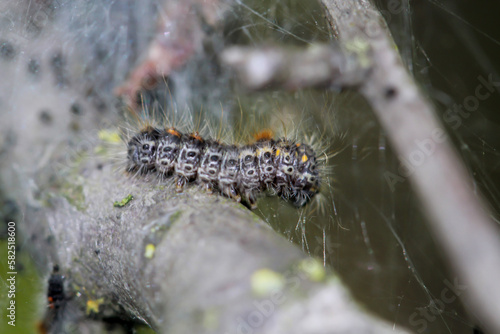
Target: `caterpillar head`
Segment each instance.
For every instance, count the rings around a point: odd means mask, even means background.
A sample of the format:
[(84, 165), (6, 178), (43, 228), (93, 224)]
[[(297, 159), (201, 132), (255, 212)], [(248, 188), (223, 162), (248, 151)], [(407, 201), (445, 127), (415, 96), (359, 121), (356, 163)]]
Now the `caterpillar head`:
[(319, 191), (319, 174), (317, 158), (313, 149), (309, 145), (303, 144), (296, 144), (294, 155), (295, 169), (293, 176), (291, 180), (291, 184), (293, 191), (293, 204), (299, 207), (305, 205), (309, 200), (312, 197)]
[(169, 174), (173, 172), (177, 157), (181, 147), (181, 140), (182, 136), (180, 132), (173, 128), (169, 128), (159, 137), (156, 157), (155, 164), (156, 170), (164, 174)]
[(155, 165), (155, 155), (157, 147), (157, 140), (161, 133), (156, 129), (152, 127), (147, 127), (131, 139), (128, 143), (127, 153), (128, 159), (127, 172), (133, 172), (146, 173), (154, 169)]

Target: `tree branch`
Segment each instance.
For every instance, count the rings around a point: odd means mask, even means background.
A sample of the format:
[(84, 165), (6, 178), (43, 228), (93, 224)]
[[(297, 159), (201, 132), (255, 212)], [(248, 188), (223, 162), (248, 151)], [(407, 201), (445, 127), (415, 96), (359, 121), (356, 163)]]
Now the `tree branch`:
[(241, 83), (246, 89), (255, 90), (271, 89), (276, 88), (294, 90), (313, 87), (318, 88), (340, 88), (358, 86), (367, 75), (368, 69), (361, 66), (357, 53), (341, 50), (337, 45), (329, 45), (313, 44), (308, 49), (292, 48), (286, 48), (274, 46), (257, 48), (253, 47), (229, 47), (221, 54), (221, 61), (235, 70)]

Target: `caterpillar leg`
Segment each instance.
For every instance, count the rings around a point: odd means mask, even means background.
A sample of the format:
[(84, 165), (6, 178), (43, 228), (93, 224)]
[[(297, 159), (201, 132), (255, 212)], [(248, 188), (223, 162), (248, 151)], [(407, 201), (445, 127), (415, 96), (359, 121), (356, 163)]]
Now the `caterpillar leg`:
[(292, 190), (287, 186), (281, 186), (283, 187), (279, 188), (276, 189), (276, 193), (282, 198), (287, 201), (291, 199), (293, 194)]
[(240, 203), (241, 201), (241, 197), (238, 193), (235, 187), (233, 186), (231, 186), (230, 189), (230, 197), (236, 201), (236, 202)]
[(221, 188), (221, 193), (226, 196), (234, 200), (239, 203), (241, 202), (241, 197), (238, 193), (234, 185), (228, 185)]
[(208, 194), (212, 194), (214, 193), (214, 189), (213, 185), (209, 182), (205, 182), (202, 187), (203, 187)]
[(183, 189), (187, 182), (187, 179), (184, 177), (178, 177), (176, 185), (176, 191), (179, 193), (183, 191)]
[(298, 192), (293, 198), (292, 204), (296, 207), (301, 207), (305, 205), (309, 200), (309, 198), (306, 193), (300, 192)]
[(253, 190), (249, 190), (244, 192), (244, 196), (243, 197), (245, 202), (251, 210), (255, 210), (257, 207), (257, 199), (256, 192)]
[(304, 190), (298, 191), (291, 197), (292, 203), (295, 207), (301, 207), (307, 204), (311, 199), (314, 196), (319, 192), (317, 191), (313, 189), (314, 190)]

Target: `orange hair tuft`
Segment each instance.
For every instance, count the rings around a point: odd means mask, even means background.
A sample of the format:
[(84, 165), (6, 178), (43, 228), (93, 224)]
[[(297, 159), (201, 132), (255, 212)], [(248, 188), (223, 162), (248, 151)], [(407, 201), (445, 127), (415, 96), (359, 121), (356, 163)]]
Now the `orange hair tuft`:
[(270, 129), (264, 129), (258, 132), (259, 133), (254, 134), (254, 138), (256, 141), (263, 140), (269, 140), (273, 138), (274, 136), (274, 134), (272, 130)]

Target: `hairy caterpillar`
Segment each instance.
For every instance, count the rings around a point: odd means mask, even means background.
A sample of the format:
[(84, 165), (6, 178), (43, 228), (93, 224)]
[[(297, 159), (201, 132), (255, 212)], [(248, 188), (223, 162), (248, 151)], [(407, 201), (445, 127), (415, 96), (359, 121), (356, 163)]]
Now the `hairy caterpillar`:
[(148, 125), (130, 139), (127, 144), (127, 172), (138, 175), (142, 174), (155, 173), (161, 177), (176, 177), (176, 190), (180, 192), (188, 182), (195, 182), (201, 185), (209, 192), (216, 192), (242, 203), (255, 210), (258, 195), (264, 192), (282, 197), (297, 207), (302, 207), (315, 195), (319, 192), (320, 180), (317, 156), (311, 146), (285, 138), (273, 139), (271, 131), (263, 131), (255, 136), (256, 142), (252, 144), (241, 146), (226, 144), (210, 139), (205, 140), (198, 133), (184, 134), (172, 127), (164, 129)]

